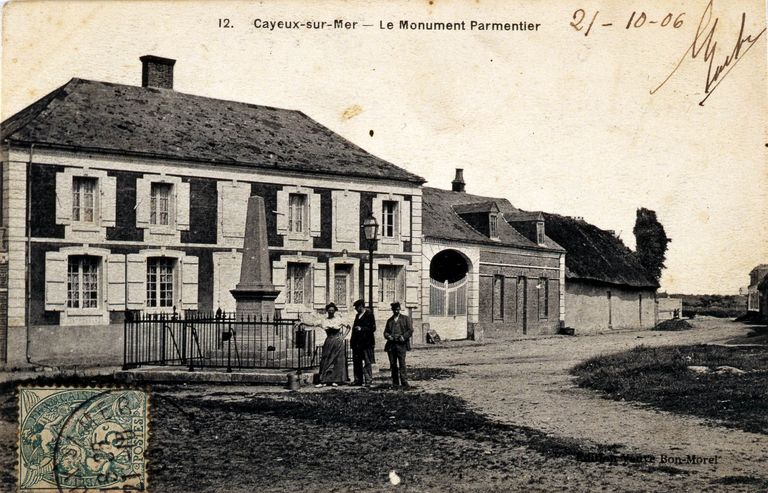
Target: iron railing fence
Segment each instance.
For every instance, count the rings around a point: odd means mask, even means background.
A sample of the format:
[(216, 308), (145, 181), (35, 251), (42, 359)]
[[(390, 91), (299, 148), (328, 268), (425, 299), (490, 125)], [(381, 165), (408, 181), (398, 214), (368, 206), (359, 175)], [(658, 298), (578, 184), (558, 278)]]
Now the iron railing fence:
[(177, 314), (149, 314), (138, 312), (128, 312), (124, 326), (124, 369), (145, 366), (183, 366), (193, 371), (198, 368), (252, 369), (262, 368), (306, 370), (319, 366), (324, 337), (316, 335), (314, 330), (305, 330), (298, 320), (275, 317), (239, 317), (231, 314), (187, 313), (182, 317)]

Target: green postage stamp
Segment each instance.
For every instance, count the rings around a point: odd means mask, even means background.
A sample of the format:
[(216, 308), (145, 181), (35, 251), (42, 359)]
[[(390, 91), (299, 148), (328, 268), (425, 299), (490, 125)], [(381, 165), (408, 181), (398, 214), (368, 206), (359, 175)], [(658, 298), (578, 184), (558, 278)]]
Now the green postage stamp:
[(101, 490), (145, 491), (147, 486), (145, 452), (148, 441), (148, 412), (149, 400), (147, 392), (135, 389), (97, 388), (27, 387), (19, 389), (19, 407), (18, 474), (20, 491), (25, 492)]

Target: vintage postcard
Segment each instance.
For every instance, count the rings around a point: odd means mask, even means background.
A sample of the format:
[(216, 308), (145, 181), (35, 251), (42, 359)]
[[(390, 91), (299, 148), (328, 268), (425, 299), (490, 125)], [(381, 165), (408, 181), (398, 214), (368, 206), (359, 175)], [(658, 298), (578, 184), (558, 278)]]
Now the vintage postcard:
[(768, 241), (766, 5), (753, 0), (606, 1), (465, 0), (323, 1), (20, 0), (3, 3), (0, 95), (0, 486), (8, 491), (75, 491), (109, 489), (161, 492), (378, 491), (767, 491)]

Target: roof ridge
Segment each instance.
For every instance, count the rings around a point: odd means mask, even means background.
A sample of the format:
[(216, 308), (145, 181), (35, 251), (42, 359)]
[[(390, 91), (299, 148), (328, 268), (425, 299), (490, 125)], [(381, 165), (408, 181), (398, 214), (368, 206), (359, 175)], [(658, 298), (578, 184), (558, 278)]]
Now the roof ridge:
[(240, 105), (258, 108), (263, 108), (294, 113), (299, 113), (305, 116), (308, 116), (300, 110), (273, 106), (229, 99), (225, 99), (180, 91), (176, 89), (163, 88), (151, 86), (147, 87), (117, 82), (104, 81), (92, 79), (87, 79), (75, 77), (71, 79), (83, 82), (130, 88), (135, 90), (148, 89), (160, 92), (166, 92), (170, 94), (175, 94), (214, 101), (232, 103)]

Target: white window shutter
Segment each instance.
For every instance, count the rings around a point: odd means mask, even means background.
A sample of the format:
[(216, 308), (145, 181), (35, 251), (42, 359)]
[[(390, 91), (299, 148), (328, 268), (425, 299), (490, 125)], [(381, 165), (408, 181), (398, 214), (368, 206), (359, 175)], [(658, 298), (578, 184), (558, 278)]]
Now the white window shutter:
[(214, 263), (215, 295), (213, 310), (221, 308), (224, 312), (233, 313), (236, 308), (236, 302), (230, 291), (235, 288), (239, 281), (242, 254), (238, 252), (234, 253), (230, 252), (213, 252)]
[(104, 270), (106, 273), (106, 306), (109, 311), (117, 311), (126, 309), (126, 256), (123, 254), (111, 254), (105, 257), (106, 267)]
[(65, 172), (58, 172), (56, 175), (56, 224), (69, 224), (72, 219), (72, 193), (73, 179), (72, 175)]
[(277, 233), (280, 235), (286, 235), (288, 232), (289, 200), (289, 196), (288, 192), (280, 190), (282, 191), (277, 191), (277, 215), (276, 219)]
[(46, 253), (45, 258), (45, 310), (52, 311), (62, 311), (66, 308), (67, 296), (67, 270), (68, 256), (63, 253), (51, 251)]
[(114, 227), (116, 220), (116, 177), (108, 176), (100, 178), (100, 202), (101, 226)]
[(128, 254), (126, 257), (127, 269), (126, 273), (128, 298), (126, 304), (128, 309), (144, 309), (146, 300), (146, 260), (144, 256), (139, 254)]
[(179, 230), (189, 230), (190, 226), (190, 184), (182, 182), (177, 184), (175, 187), (176, 191), (176, 200), (175, 204), (176, 210), (176, 228)]
[(333, 222), (334, 240), (339, 248), (357, 249), (360, 236), (360, 194), (356, 192), (332, 191), (333, 213)]
[(275, 301), (276, 304), (280, 304), (285, 303), (286, 297), (286, 279), (287, 271), (285, 263), (278, 262), (274, 262), (272, 266), (272, 281), (276, 290), (280, 291), (280, 293)]
[(312, 193), (310, 196), (310, 235), (313, 237), (319, 237), (321, 234), (321, 194)]
[(181, 261), (181, 308), (185, 310), (196, 310), (198, 306), (198, 272), (199, 266), (198, 257), (192, 256), (184, 256)]
[(246, 216), (248, 203), (251, 193), (251, 189), (250, 184), (244, 183), (240, 183), (235, 185), (227, 183), (221, 186), (220, 190), (222, 194), (222, 235), (228, 237), (244, 238), (245, 234)]
[(379, 225), (379, 229), (378, 234), (380, 238), (382, 235), (383, 222), (382, 209), (382, 199), (378, 196), (373, 198), (372, 203), (372, 213), (376, 220)]
[(326, 264), (319, 262), (313, 265), (313, 270), (312, 274), (313, 280), (313, 289), (312, 298), (314, 302), (314, 308), (324, 308), (326, 304), (327, 267)]
[(410, 307), (419, 305), (420, 272), (417, 265), (410, 264), (406, 266), (406, 289), (405, 298), (406, 305)]
[(148, 228), (150, 219), (150, 204), (151, 182), (145, 178), (139, 178), (136, 183), (136, 228)]
[(400, 233), (401, 241), (411, 241), (411, 202), (403, 200), (399, 202), (400, 215), (401, 219), (400, 224)]
[(407, 266), (398, 268), (396, 283), (396, 300), (401, 302), (401, 303), (405, 304), (406, 290), (406, 270)]

